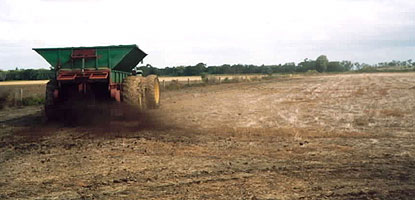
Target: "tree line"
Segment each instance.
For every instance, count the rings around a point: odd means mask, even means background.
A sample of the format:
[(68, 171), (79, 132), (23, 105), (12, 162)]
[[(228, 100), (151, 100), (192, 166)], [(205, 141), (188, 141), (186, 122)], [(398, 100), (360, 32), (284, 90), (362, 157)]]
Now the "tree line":
[[(324, 72), (336, 72), (359, 71), (365, 72), (378, 71), (386, 67), (399, 68), (404, 68), (412, 71), (415, 70), (415, 64), (412, 60), (383, 62), (373, 65), (349, 61), (329, 61), (326, 55), (322, 55), (314, 60), (305, 58), (302, 62), (297, 64), (293, 62), (275, 65), (252, 65), (236, 64), (232, 65), (226, 64), (218, 66), (208, 66), (204, 63), (199, 63), (195, 65), (187, 66), (179, 66), (159, 68), (149, 65), (137, 67), (137, 69), (142, 70), (144, 75), (153, 74), (161, 76), (197, 76), (205, 74), (261, 74), (284, 73)], [(53, 78), (55, 75), (54, 71), (46, 69), (17, 69), (5, 71), (0, 70), (0, 81), (11, 80), (44, 80)]]
[(48, 69), (19, 69), (17, 68), (13, 70), (8, 70), (6, 71), (0, 70), (0, 81), (13, 80), (45, 80), (53, 78), (56, 74), (54, 72)]
[(155, 74), (162, 76), (196, 76), (204, 74), (261, 74), (284, 73), (301, 73), (313, 71), (316, 72), (345, 72), (353, 70), (358, 72), (360, 71), (364, 72), (377, 70), (378, 71), (384, 67), (403, 67), (414, 68), (415, 64), (412, 60), (404, 61), (399, 61), (383, 62), (373, 65), (345, 60), (343, 61), (329, 61), (326, 55), (321, 55), (316, 60), (306, 59), (299, 63), (289, 62), (284, 64), (272, 65), (252, 65), (236, 64), (232, 65), (226, 64), (218, 66), (208, 66), (204, 63), (199, 63), (193, 66), (182, 66), (159, 68), (149, 65), (138, 67), (139, 70), (142, 70), (144, 75)]

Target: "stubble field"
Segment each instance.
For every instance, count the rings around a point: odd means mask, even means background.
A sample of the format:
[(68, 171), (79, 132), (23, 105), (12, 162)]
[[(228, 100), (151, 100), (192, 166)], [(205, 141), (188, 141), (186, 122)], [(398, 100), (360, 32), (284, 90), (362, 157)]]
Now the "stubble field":
[(162, 93), (162, 104), (159, 109), (139, 114), (134, 118), (124, 120), (119, 118), (103, 119), (98, 114), (94, 124), (52, 123), (43, 122), (40, 106), (0, 111), (0, 199), (7, 199), (323, 199), (412, 199), (415, 194), (415, 121), (415, 73), (383, 73), (379, 74), (354, 74), (286, 77), (267, 81), (238, 83), (186, 88)]

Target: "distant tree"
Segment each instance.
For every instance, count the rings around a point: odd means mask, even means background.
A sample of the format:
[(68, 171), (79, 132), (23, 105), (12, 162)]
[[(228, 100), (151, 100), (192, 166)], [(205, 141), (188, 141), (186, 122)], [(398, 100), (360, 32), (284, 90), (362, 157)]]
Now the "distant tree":
[(22, 75), (22, 71), (17, 68), (15, 69), (17, 70), (9, 70), (7, 74), (6, 75), (6, 80), (24, 80)]
[(296, 64), (293, 62), (289, 62), (287, 63), (286, 63), (280, 67), (281, 71), (279, 71), (285, 73), (288, 72), (292, 72), (296, 71)]
[(26, 70), (22, 70), (22, 80), (36, 80), (37, 76), (37, 71), (32, 69), (24, 69)]
[(324, 55), (319, 56), (316, 60), (316, 70), (319, 72), (325, 72), (327, 70), (327, 66), (329, 62), (326, 56)]
[(387, 64), (389, 65), (387, 66), (400, 66), (401, 64), (401, 62), (399, 61), (393, 60)]
[(220, 66), (209, 66), (208, 68), (207, 66), (206, 72), (209, 74), (224, 74), (224, 68)]
[(299, 63), (296, 71), (299, 72), (306, 72), (310, 70), (316, 70), (316, 61), (311, 60), (306, 58), (303, 62)]
[(184, 71), (184, 75), (189, 76), (194, 76), (199, 75), (205, 72), (207, 68), (206, 69), (206, 64), (202, 63), (199, 63), (194, 66), (189, 66), (185, 67)]
[(34, 79), (39, 80), (45, 80), (50, 79), (55, 77), (55, 71), (46, 69), (40, 69), (36, 70), (36, 78)]
[(327, 71), (330, 72), (340, 72), (345, 71), (341, 64), (339, 64), (341, 63), (336, 61), (334, 62), (328, 62), (327, 67)]
[(370, 68), (374, 66), (370, 66), (372, 65), (366, 63), (362, 63), (361, 66), (361, 68)]
[(358, 62), (355, 62), (354, 65), (356, 70), (358, 70), (362, 69), (362, 65)]
[(177, 67), (176, 68), (176, 72), (177, 76), (185, 76), (185, 67), (183, 66), (179, 66)]
[(345, 61), (341, 61), (340, 64), (343, 68), (344, 71), (348, 71), (352, 70), (353, 66), (353, 63), (351, 61), (343, 60)]
[(410, 60), (407, 60), (408, 66), (414, 66), (415, 63), (412, 63), (412, 59), (408, 59)]
[(195, 70), (197, 71), (197, 75), (199, 75), (207, 70), (207, 65), (204, 63), (197, 63), (199, 64), (195, 65)]
[(388, 66), (388, 63), (386, 62), (379, 62), (378, 65), (380, 67), (384, 67)]
[(7, 72), (5, 71), (0, 70), (0, 81), (5, 81), (6, 80), (6, 76)]

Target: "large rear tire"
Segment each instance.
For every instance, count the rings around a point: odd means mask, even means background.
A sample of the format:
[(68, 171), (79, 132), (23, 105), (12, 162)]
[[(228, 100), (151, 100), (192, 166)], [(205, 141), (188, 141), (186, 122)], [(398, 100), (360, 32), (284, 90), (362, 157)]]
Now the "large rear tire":
[(58, 86), (56, 80), (51, 80), (46, 84), (45, 103), (45, 114), (47, 118), (47, 120), (51, 121), (52, 120), (57, 120), (58, 112), (57, 114), (56, 102), (54, 97), (54, 93), (55, 89), (58, 89)]
[(160, 84), (157, 76), (155, 75), (150, 75), (145, 78), (145, 88), (146, 104), (147, 108), (152, 109), (158, 108), (160, 104)]
[(126, 78), (125, 78), (123, 82), (122, 89), (122, 100), (126, 103), (135, 107), (142, 111), (146, 108), (145, 105), (146, 105), (145, 100), (145, 92), (144, 79), (143, 77), (135, 76), (130, 76)]

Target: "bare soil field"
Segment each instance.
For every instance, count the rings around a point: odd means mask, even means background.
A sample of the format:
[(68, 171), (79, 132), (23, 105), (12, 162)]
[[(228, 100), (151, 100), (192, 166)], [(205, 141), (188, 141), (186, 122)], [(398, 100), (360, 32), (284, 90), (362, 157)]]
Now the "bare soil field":
[[(162, 93), (162, 104), (159, 109), (139, 114), (134, 118), (106, 117), (98, 114), (76, 119), (77, 123), (47, 122), (43, 120), (41, 107), (29, 107), (0, 111), (0, 199), (413, 199), (415, 193), (415, 73), (383, 73), (379, 74), (358, 74), (302, 76), (261, 81), (194, 87)], [(121, 110), (121, 106), (108, 105)], [(91, 120), (95, 123), (80, 123)]]

